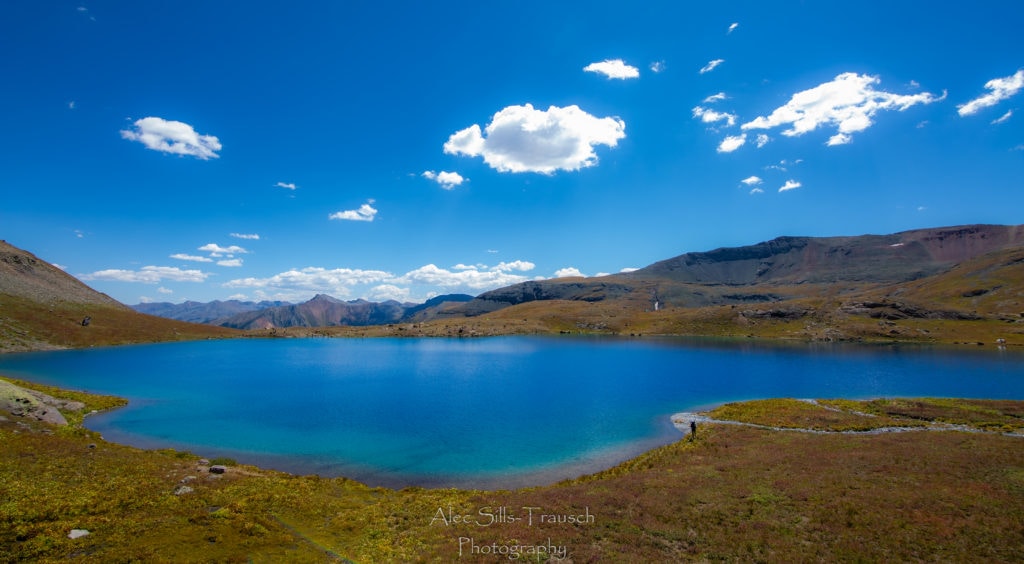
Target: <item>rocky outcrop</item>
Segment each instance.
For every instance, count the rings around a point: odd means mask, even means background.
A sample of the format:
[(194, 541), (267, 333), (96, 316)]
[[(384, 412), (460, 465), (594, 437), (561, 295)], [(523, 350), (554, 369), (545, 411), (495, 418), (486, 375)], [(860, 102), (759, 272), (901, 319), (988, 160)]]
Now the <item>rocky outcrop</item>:
[(79, 411), (84, 408), (84, 403), (57, 399), (37, 391), (22, 388), (4, 380), (0, 380), (0, 411), (4, 411), (16, 416), (65, 426), (68, 422), (60, 410)]
[(907, 319), (912, 318), (923, 319), (974, 320), (984, 319), (975, 313), (947, 310), (939, 310), (920, 307), (897, 301), (866, 301), (846, 304), (839, 309), (844, 313), (858, 315), (865, 315), (872, 318), (887, 320)]

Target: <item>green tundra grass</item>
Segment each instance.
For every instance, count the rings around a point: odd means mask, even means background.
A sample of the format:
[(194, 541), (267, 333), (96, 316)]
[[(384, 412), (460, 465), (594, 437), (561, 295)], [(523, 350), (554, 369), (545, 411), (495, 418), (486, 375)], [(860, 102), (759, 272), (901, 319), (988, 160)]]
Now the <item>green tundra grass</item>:
[[(81, 426), (81, 417), (70, 414), (67, 428), (6, 416), (0, 423), (0, 562), (491, 562), (508, 560), (594, 562), (713, 561), (877, 561), (1018, 562), (1024, 560), (1024, 441), (1020, 435), (1024, 401), (985, 402), (944, 399), (809, 402), (783, 399), (724, 405), (708, 415), (772, 427), (813, 428), (830, 431), (897, 426), (963, 425), (959, 430), (928, 430), (894, 433), (808, 433), (720, 423), (700, 424), (696, 438), (686, 437), (597, 474), (545, 486), (509, 491), (373, 488), (342, 478), (291, 475), (247, 466), (230, 466), (224, 474), (212, 474), (196, 454), (166, 450), (146, 451), (106, 442)], [(117, 399), (45, 388), (46, 393), (87, 403), (84, 412), (116, 406)], [(72, 529), (89, 530), (86, 536), (70, 539)]]

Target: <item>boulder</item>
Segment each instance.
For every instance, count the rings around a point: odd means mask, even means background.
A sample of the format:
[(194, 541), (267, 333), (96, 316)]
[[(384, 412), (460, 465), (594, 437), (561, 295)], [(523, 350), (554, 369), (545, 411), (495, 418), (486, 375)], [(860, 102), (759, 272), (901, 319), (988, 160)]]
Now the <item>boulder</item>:
[(209, 472), (213, 474), (224, 474), (227, 468), (223, 465), (214, 465), (209, 468)]

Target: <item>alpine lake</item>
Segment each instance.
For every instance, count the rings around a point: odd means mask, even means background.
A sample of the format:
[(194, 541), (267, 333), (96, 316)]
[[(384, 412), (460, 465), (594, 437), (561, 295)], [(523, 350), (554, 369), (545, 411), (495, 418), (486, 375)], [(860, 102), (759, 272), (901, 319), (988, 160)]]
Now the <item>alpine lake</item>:
[(672, 413), (699, 410), (728, 402), (771, 397), (817, 398), (938, 397), (1024, 399), (1024, 353), (990, 346), (965, 348), (909, 345), (863, 345), (679, 338), (537, 337), (514, 336), (471, 339), (415, 338), (332, 339), (233, 339), (0, 355), (0, 374), (46, 384), (128, 398), (129, 406), (86, 418), (86, 426), (111, 441), (147, 448), (174, 448), (300, 474), (349, 477), (374, 486), (509, 488), (545, 484), (599, 470), (684, 436), (671, 422)]

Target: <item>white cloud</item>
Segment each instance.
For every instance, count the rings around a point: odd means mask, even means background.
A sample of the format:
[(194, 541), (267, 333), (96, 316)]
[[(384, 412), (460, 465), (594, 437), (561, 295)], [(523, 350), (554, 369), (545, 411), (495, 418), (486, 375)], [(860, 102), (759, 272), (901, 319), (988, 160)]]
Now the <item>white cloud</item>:
[(429, 170), (422, 173), (422, 176), (428, 179), (435, 181), (443, 188), (447, 190), (450, 190), (466, 181), (466, 179), (456, 172), (449, 172), (443, 171), (436, 173), (431, 170)]
[(219, 257), (223, 256), (232, 257), (236, 254), (245, 254), (249, 252), (245, 249), (237, 245), (233, 245), (226, 247), (222, 247), (214, 243), (210, 243), (198, 248), (198, 250), (210, 253), (210, 256), (215, 257)]
[(737, 116), (734, 114), (719, 112), (699, 106), (693, 108), (692, 113), (695, 118), (699, 117), (705, 123), (713, 123), (719, 121), (726, 121), (727, 126), (731, 126), (735, 125)]
[(225, 283), (224, 288), (246, 288), (267, 289), (279, 291), (307, 291), (311, 293), (326, 293), (339, 297), (348, 295), (352, 286), (363, 284), (380, 283), (393, 279), (393, 274), (383, 271), (340, 268), (330, 270), (318, 267), (309, 267), (301, 269), (294, 269), (266, 278), (245, 278), (232, 280)]
[(519, 106), (509, 106), (496, 113), (484, 131), (476, 124), (452, 134), (444, 146), (444, 153), (481, 156), (488, 165), (501, 172), (532, 172), (551, 174), (558, 170), (573, 171), (596, 165), (599, 159), (594, 151), (594, 145), (616, 146), (619, 139), (624, 138), (625, 122), (613, 117), (598, 118), (587, 113), (574, 105), (563, 108), (552, 106), (545, 111), (535, 110), (531, 104)]
[(297, 185), (294, 183), (277, 182), (274, 187), (278, 187), (283, 188), (290, 190), (294, 190), (293, 191), (297, 189)]
[[(456, 272), (438, 267), (433, 264), (428, 264), (405, 274), (395, 279), (393, 283), (402, 284), (418, 284), (443, 287), (449, 291), (453, 288), (461, 288), (476, 291), (484, 291), (526, 281), (528, 277), (508, 272), (509, 268), (476, 268), (462, 269)], [(520, 261), (511, 264), (529, 265), (529, 268), (515, 268), (515, 270), (528, 270), (533, 268), (532, 263)]]
[(378, 210), (372, 207), (373, 200), (369, 200), (369, 202), (361, 206), (356, 210), (339, 211), (329, 215), (329, 219), (373, 222)]
[(157, 290), (158, 293), (165, 294), (173, 294), (173, 290), (163, 287), (159, 287)]
[(731, 34), (739, 25), (739, 24), (735, 22), (731, 24), (730, 24), (727, 31), (727, 34)]
[(705, 98), (702, 103), (709, 103), (707, 104), (713, 103), (727, 99), (727, 97), (724, 92), (720, 92), (713, 95), (711, 95)]
[(492, 270), (502, 272), (514, 270), (521, 271), (529, 271), (534, 269), (536, 265), (534, 263), (527, 261), (518, 260), (510, 262), (502, 262), (492, 268)]
[(1009, 110), (999, 118), (996, 119), (991, 122), (993, 124), (1001, 124), (1009, 120), (1009, 119), (1013, 114), (1013, 110)]
[(72, 110), (75, 109), (76, 103), (77, 102), (73, 100), (68, 103), (68, 108)]
[(230, 233), (230, 236), (236, 238), (248, 240), (259, 240), (260, 236), (257, 234), (248, 234), (234, 233)]
[(650, 63), (649, 67), (652, 72), (657, 73), (664, 71), (666, 66), (664, 61), (658, 61)]
[(756, 144), (757, 148), (762, 148), (770, 141), (770, 137), (766, 134), (758, 134), (756, 140)]
[(786, 181), (784, 185), (778, 189), (779, 193), (792, 190), (801, 187), (802, 185), (801, 183), (791, 179)]
[(382, 301), (393, 300), (401, 302), (406, 302), (410, 300), (410, 290), (407, 288), (402, 288), (394, 285), (386, 284), (372, 287), (366, 297), (372, 301)]
[(574, 267), (567, 267), (555, 271), (554, 278), (577, 277), (583, 277), (585, 276), (581, 271)]
[(257, 299), (281, 299), (293, 301), (306, 299), (319, 292), (341, 298), (355, 295), (377, 300), (386, 299), (409, 301), (411, 296), (433, 296), (439, 293), (452, 293), (457, 292), (474, 294), (525, 281), (530, 279), (521, 273), (534, 269), (535, 265), (529, 261), (517, 260), (492, 266), (459, 264), (450, 269), (440, 268), (433, 264), (428, 264), (400, 275), (384, 271), (340, 268), (330, 270), (318, 267), (294, 269), (265, 278), (239, 278), (224, 283), (223, 287), (250, 289)]
[(721, 64), (725, 62), (724, 59), (716, 59), (708, 62), (705, 66), (700, 69), (699, 73), (704, 74), (713, 70)]
[(190, 255), (182, 253), (178, 253), (176, 254), (170, 255), (170, 258), (187, 261), (198, 262), (207, 262), (205, 263), (213, 262), (213, 260), (209, 258), (201, 256)]
[(727, 136), (719, 145), (717, 149), (718, 152), (727, 153), (735, 151), (746, 142), (746, 134), (742, 134), (737, 136)]
[(873, 85), (879, 82), (879, 77), (844, 72), (831, 81), (793, 95), (785, 105), (776, 109), (768, 116), (761, 116), (741, 126), (742, 130), (767, 129), (789, 125), (781, 134), (788, 136), (799, 136), (825, 125), (835, 125), (839, 131), (829, 139), (828, 146), (848, 143), (851, 139), (850, 134), (865, 130), (873, 124), (872, 117), (881, 110), (894, 110), (903, 111), (917, 104), (927, 104), (944, 99), (930, 94), (900, 95), (873, 89)]
[(146, 266), (137, 271), (114, 269), (103, 270), (80, 276), (84, 280), (96, 280), (130, 282), (150, 283), (154, 284), (166, 280), (181, 282), (203, 282), (211, 274), (196, 270), (183, 270), (176, 267)]
[(749, 192), (751, 195), (764, 193), (764, 189), (756, 187), (752, 189)]
[(225, 267), (241, 267), (243, 263), (242, 259), (238, 258), (232, 259), (226, 259), (217, 261), (217, 265)]
[(583, 68), (584, 71), (597, 73), (605, 75), (608, 79), (626, 79), (639, 77), (639, 68), (626, 64), (622, 59), (615, 59), (592, 63)]
[(639, 268), (633, 267), (625, 267), (619, 270), (620, 273), (626, 273), (633, 272), (639, 270)]
[(1000, 102), (1011, 97), (1019, 92), (1024, 86), (1024, 69), (1020, 69), (1013, 75), (1006, 77), (992, 79), (985, 83), (985, 88), (992, 91), (957, 107), (960, 116), (972, 115), (984, 108), (996, 105)]
[(852, 137), (848, 134), (844, 133), (838, 133), (829, 138), (826, 144), (828, 146), (834, 146), (846, 144), (850, 143), (852, 141)]
[(217, 153), (222, 147), (217, 137), (210, 135), (201, 135), (196, 132), (191, 125), (182, 122), (166, 120), (158, 117), (145, 117), (134, 122), (135, 130), (121, 130), (121, 136), (125, 139), (140, 142), (150, 149), (168, 153), (193, 156), (204, 160), (220, 157)]
[(764, 181), (760, 177), (756, 176), (751, 176), (747, 178), (740, 181), (748, 186), (755, 186), (760, 184)]

